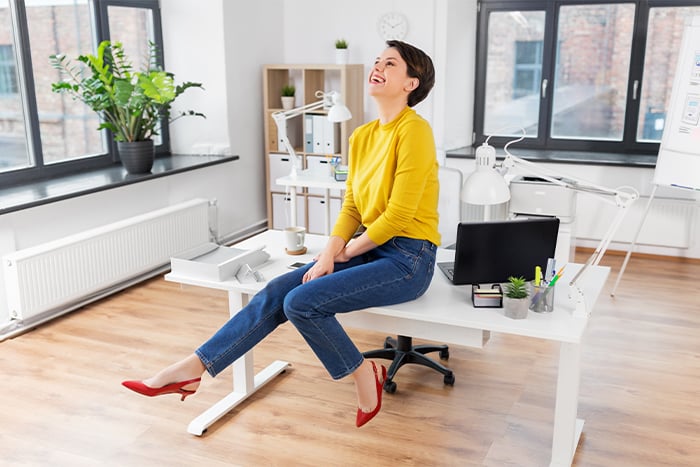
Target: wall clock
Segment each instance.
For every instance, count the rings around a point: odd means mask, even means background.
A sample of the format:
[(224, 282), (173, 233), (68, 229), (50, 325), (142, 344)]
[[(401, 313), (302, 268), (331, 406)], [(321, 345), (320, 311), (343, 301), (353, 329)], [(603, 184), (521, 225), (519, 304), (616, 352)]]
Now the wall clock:
[(404, 39), (408, 31), (408, 22), (407, 18), (404, 14), (397, 12), (390, 12), (380, 16), (377, 25), (379, 35), (385, 40), (400, 40)]

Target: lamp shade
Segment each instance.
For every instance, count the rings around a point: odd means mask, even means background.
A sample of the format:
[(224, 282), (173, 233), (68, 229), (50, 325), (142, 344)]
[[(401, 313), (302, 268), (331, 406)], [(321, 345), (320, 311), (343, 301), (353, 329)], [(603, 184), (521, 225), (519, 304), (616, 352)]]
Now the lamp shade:
[(476, 169), (465, 181), (461, 191), (461, 200), (465, 203), (477, 205), (492, 205), (504, 203), (510, 199), (510, 192), (507, 184), (503, 176), (494, 169), (495, 157), (495, 149), (485, 143), (478, 148), (475, 155), (476, 163)]
[(327, 119), (332, 122), (343, 122), (351, 119), (352, 115), (348, 107), (344, 103), (340, 93), (333, 91), (326, 94), (331, 102), (331, 106), (328, 110)]
[(466, 203), (477, 205), (491, 205), (504, 203), (510, 199), (510, 192), (504, 178), (492, 168), (487, 168), (483, 169), (478, 169), (474, 172), (466, 179), (461, 192), (461, 200)]
[(343, 103), (333, 105), (329, 110), (327, 117), (329, 121), (334, 122), (341, 122), (346, 121), (351, 119), (352, 117), (350, 110)]

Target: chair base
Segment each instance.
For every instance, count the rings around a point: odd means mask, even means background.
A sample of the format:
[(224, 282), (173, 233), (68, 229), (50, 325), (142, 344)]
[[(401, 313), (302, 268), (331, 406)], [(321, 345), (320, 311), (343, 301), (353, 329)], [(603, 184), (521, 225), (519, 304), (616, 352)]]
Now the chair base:
[(379, 358), (393, 360), (388, 370), (387, 377), (384, 383), (384, 390), (389, 393), (394, 393), (396, 390), (396, 384), (393, 379), (400, 367), (406, 364), (417, 364), (429, 367), (443, 374), (444, 376), (444, 384), (453, 385), (455, 380), (453, 371), (425, 355), (430, 352), (440, 352), (440, 358), (446, 360), (449, 358), (449, 350), (447, 345), (420, 345), (414, 346), (412, 343), (412, 337), (399, 335), (396, 339), (389, 337), (385, 338), (384, 349), (371, 350), (363, 353), (364, 358)]

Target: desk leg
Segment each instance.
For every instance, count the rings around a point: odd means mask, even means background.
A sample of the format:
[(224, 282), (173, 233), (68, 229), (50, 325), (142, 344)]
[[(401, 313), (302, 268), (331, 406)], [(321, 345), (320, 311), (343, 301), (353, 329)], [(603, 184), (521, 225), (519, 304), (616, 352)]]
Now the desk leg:
[(554, 419), (551, 466), (570, 466), (572, 462), (583, 428), (584, 421), (577, 418), (578, 394), (580, 382), (580, 344), (562, 343), (560, 351)]
[(325, 232), (324, 232), (326, 236), (330, 235), (330, 228), (331, 230), (330, 221), (330, 189), (326, 189), (325, 192), (324, 198), (325, 204)]
[(289, 226), (297, 226), (297, 193), (296, 186), (293, 185), (289, 187), (290, 193), (290, 215), (291, 217), (289, 221)]
[[(199, 436), (204, 433), (206, 429), (270, 381), (276, 376), (285, 371), (289, 364), (288, 362), (277, 360), (255, 375), (254, 370), (253, 349), (233, 363), (233, 391), (193, 420), (188, 426), (187, 431), (192, 434)], [(248, 303), (249, 295), (229, 292), (229, 311), (231, 316), (235, 315), (240, 309)]]

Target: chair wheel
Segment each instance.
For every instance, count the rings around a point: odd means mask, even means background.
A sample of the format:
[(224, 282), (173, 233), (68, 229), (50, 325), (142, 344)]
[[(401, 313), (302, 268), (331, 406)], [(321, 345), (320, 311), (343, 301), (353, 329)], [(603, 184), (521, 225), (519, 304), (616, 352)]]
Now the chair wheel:
[(444, 384), (453, 386), (455, 382), (455, 378), (453, 373), (451, 371), (450, 373), (444, 376)]
[(395, 382), (391, 381), (388, 381), (384, 382), (383, 387), (386, 392), (391, 394), (395, 393), (397, 388), (397, 384)]
[(442, 349), (444, 350), (440, 350), (439, 355), (440, 359), (446, 360), (449, 359), (449, 350), (447, 349)]
[(393, 348), (392, 341), (393, 340), (391, 336), (389, 336), (385, 338), (385, 339), (383, 347), (384, 349), (388, 349)]

